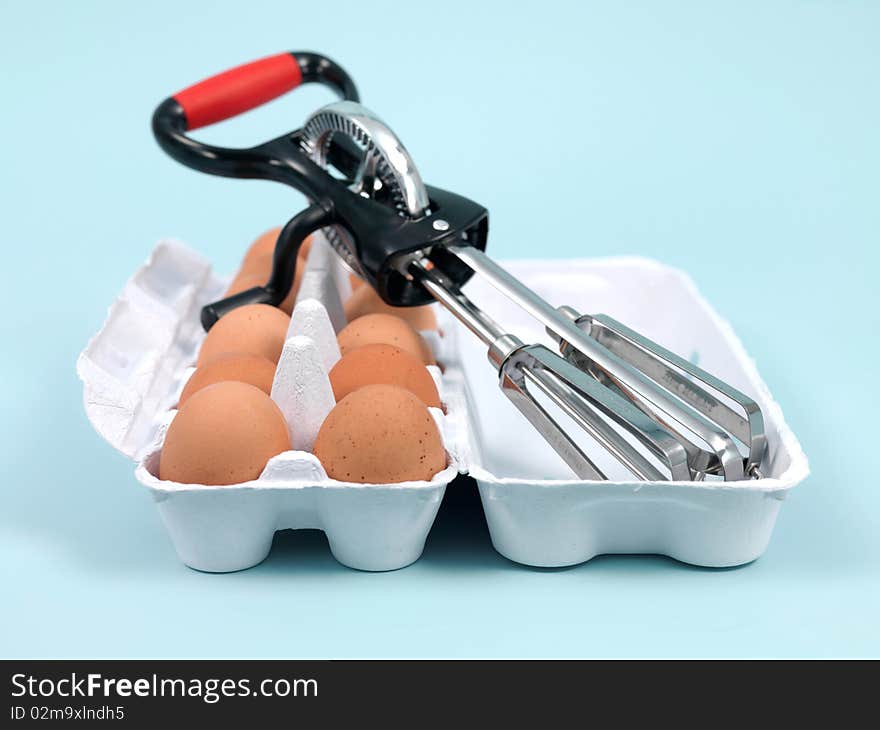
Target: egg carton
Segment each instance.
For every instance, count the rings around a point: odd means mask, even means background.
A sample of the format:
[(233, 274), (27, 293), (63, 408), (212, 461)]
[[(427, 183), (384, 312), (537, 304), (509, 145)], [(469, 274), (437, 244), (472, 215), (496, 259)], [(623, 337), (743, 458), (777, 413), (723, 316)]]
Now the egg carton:
[[(202, 305), (221, 297), (229, 279), (214, 274), (208, 261), (176, 240), (161, 241), (112, 305), (104, 325), (79, 357), (78, 372), (84, 384), (85, 411), (97, 431), (113, 446), (136, 461), (136, 479), (150, 491), (181, 561), (198, 570), (223, 573), (251, 567), (267, 557), (276, 530), (316, 528), (324, 531), (335, 559), (353, 568), (376, 571), (400, 568), (418, 559), (448, 483), (459, 473), (457, 424), (460, 419), (455, 393), (450, 393), (438, 367), (429, 366), (446, 410), (429, 408), (437, 423), (448, 455), (448, 466), (429, 481), (388, 484), (347, 483), (330, 479), (318, 459), (309, 452), (320, 425), (335, 403), (327, 374), (340, 356), (335, 334), (345, 323), (341, 300), (350, 293), (348, 278), (323, 238), (312, 246), (270, 395), (290, 422), (293, 450), (272, 457), (257, 480), (235, 485), (191, 485), (159, 480), (158, 457), (180, 393), (189, 376), (204, 334), (198, 320)], [(433, 333), (424, 333), (441, 363), (446, 349), (444, 340)]]
[[(808, 472), (806, 457), (738, 340), (682, 272), (642, 258), (512, 262), (507, 269), (552, 302), (569, 304), (583, 311), (605, 311), (700, 364), (755, 398), (763, 409), (769, 441), (763, 479), (740, 482), (630, 482), (624, 476), (600, 483), (573, 479), (565, 466), (500, 392), (482, 346), (442, 309), (438, 313), (442, 335), (426, 332), (442, 370), (431, 367), (445, 410), (431, 409), (441, 431), (450, 464), (430, 481), (395, 484), (344, 483), (329, 479), (319, 461), (308, 452), (318, 427), (333, 403), (326, 374), (339, 355), (334, 334), (346, 323), (341, 302), (350, 292), (347, 275), (325, 241), (318, 238), (309, 256), (272, 394), (282, 411), (296, 419), (293, 450), (272, 458), (257, 481), (227, 486), (183, 485), (158, 480), (158, 461), (164, 435), (203, 336), (198, 315), (201, 306), (222, 296), (228, 281), (214, 274), (208, 261), (177, 241), (161, 241), (112, 305), (106, 322), (81, 355), (78, 364), (87, 415), (101, 436), (136, 462), (136, 477), (152, 494), (181, 561), (194, 568), (218, 573), (254, 566), (268, 555), (275, 530), (323, 529), (335, 559), (353, 568), (376, 571), (402, 568), (419, 558), (448, 483), (460, 472), (476, 479), (494, 547), (511, 560), (534, 566), (561, 566), (584, 562), (601, 553), (661, 553), (698, 566), (730, 566), (752, 561), (766, 549), (783, 498)], [(474, 280), (468, 293), (524, 341), (548, 341), (544, 332), (489, 286)], [(614, 476), (614, 469), (599, 452), (590, 454)]]

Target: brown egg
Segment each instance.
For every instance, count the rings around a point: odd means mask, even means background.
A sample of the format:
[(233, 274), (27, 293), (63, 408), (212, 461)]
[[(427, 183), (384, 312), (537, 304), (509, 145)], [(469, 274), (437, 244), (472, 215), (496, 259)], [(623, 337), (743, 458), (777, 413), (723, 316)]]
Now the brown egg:
[(428, 344), (410, 324), (396, 316), (387, 314), (367, 314), (351, 322), (340, 331), (337, 338), (341, 353), (344, 355), (358, 347), (379, 343), (395, 345), (421, 359), (427, 364), (434, 364), (434, 359)]
[[(240, 271), (232, 281), (224, 296), (228, 297), (251, 288), (265, 285), (269, 279), (271, 272), (271, 268), (263, 273), (256, 272)], [(301, 282), (304, 266), (298, 265), (295, 272), (293, 285), (285, 298), (277, 307), (289, 315), (292, 313)]]
[(266, 282), (268, 278), (258, 273), (253, 273), (245, 271), (240, 271), (235, 276), (223, 296), (228, 297), (246, 290), (259, 286), (263, 286)]
[(261, 283), (265, 283), (269, 278), (273, 267), (273, 256), (270, 252), (269, 254), (253, 256), (243, 261), (241, 266), (236, 276), (237, 279), (243, 276), (249, 276), (258, 277), (262, 279)]
[(178, 406), (182, 406), (188, 398), (201, 389), (218, 382), (233, 381), (248, 383), (257, 387), (268, 395), (270, 393), (276, 367), (274, 363), (262, 356), (237, 354), (224, 354), (210, 360), (197, 368), (185, 385), (181, 393)]
[[(240, 266), (241, 271), (256, 272), (271, 272), (273, 255), (278, 236), (281, 231), (281, 227), (276, 227), (265, 232), (255, 240), (246, 253)], [(298, 252), (298, 267), (305, 266), (305, 262), (313, 242), (312, 236), (308, 236), (302, 243)]]
[(377, 313), (392, 314), (408, 322), (418, 331), (438, 329), (435, 312), (431, 306), (403, 307), (396, 307), (386, 304), (371, 286), (361, 286), (349, 297), (344, 306), (346, 318), (350, 322), (366, 314)]
[(299, 252), (298, 250), (299, 265), (305, 266), (306, 261), (311, 249), (313, 242), (313, 238), (310, 234), (310, 236), (306, 237), (300, 247)]
[(392, 385), (367, 385), (351, 393), (341, 400), (328, 415), (320, 429), (314, 445), (314, 452), (331, 478), (341, 481), (368, 483), (394, 483), (412, 480), (429, 480), (447, 466), (447, 458), (439, 431), (425, 404), (409, 390)]
[(282, 350), (290, 320), (289, 316), (277, 308), (263, 304), (253, 304), (236, 308), (219, 319), (208, 332), (202, 344), (196, 364), (200, 366), (219, 355), (231, 353), (259, 355), (277, 364)]
[(242, 261), (241, 269), (249, 269), (253, 261), (264, 261), (267, 257), (270, 262), (272, 257), (277, 239), (281, 231), (281, 227), (275, 227), (266, 231), (257, 238), (251, 245), (247, 251)]
[(191, 484), (219, 485), (240, 483), (257, 479), (270, 458), (291, 448), (287, 424), (279, 408), (261, 389), (246, 383), (227, 381), (207, 386), (192, 395), (180, 409), (169, 426), (160, 456), (159, 479)]
[[(226, 293), (229, 296), (252, 287), (264, 285), (270, 278), (273, 266), (274, 248), (281, 228), (273, 228), (261, 235), (252, 245), (246, 254), (239, 271)], [(312, 236), (308, 236), (299, 249), (296, 270), (292, 287), (279, 307), (290, 316), (293, 310), (306, 264), (306, 259), (311, 248), (313, 240)]]
[(441, 404), (436, 384), (421, 359), (393, 345), (381, 344), (373, 344), (359, 347), (349, 352), (336, 363), (328, 375), (337, 403), (350, 393), (366, 385), (377, 384), (395, 385), (407, 389), (418, 397), (428, 406), (441, 408)]

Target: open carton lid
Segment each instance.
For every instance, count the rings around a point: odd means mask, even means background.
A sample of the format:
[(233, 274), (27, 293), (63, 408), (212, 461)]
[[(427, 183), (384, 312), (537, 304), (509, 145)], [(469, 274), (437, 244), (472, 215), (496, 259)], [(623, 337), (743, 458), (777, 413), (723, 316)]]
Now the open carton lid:
[(213, 273), (209, 261), (177, 241), (164, 240), (159, 242), (145, 263), (135, 272), (111, 306), (104, 324), (77, 359), (77, 372), (83, 383), (83, 398), (86, 414), (98, 433), (112, 446), (129, 457), (136, 458), (154, 441), (162, 424), (158, 414), (166, 412), (176, 403), (176, 384), (183, 380), (187, 369), (194, 360), (203, 335), (199, 317), (201, 307), (222, 295), (226, 283)]

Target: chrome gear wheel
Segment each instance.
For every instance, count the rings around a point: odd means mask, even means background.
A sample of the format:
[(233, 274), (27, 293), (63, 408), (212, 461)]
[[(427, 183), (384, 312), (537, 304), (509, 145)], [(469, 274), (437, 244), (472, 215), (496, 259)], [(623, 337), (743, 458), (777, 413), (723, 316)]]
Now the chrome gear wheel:
[[(388, 126), (372, 112), (361, 104), (342, 100), (319, 109), (308, 119), (303, 128), (301, 140), (302, 149), (317, 164), (328, 171), (333, 169), (333, 146), (345, 149), (349, 157), (356, 160), (356, 170), (343, 175), (352, 193), (366, 197), (391, 207), (402, 217), (417, 219), (426, 214), (429, 204), (426, 188), (412, 159), (400, 140)], [(361, 273), (350, 236), (343, 227), (334, 225), (323, 230), (332, 246), (356, 273)]]

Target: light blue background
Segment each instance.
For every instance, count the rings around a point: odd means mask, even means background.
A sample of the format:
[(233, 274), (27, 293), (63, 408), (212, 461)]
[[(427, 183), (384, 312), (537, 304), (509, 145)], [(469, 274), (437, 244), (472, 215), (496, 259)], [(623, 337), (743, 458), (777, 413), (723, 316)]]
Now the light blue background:
[[(880, 550), (876, 456), (880, 122), (880, 6), (870, 3), (532, 3), (248, 2), (2, 3), (0, 13), (0, 199), (2, 250), (0, 477), (0, 656), (114, 657), (657, 656), (860, 656), (880, 654)], [(334, 563), (320, 533), (281, 534), (267, 563), (236, 575), (203, 575), (179, 565), (148, 495), (135, 483), (130, 462), (101, 441), (84, 418), (74, 361), (124, 282), (162, 235), (178, 236), (212, 256), (221, 270), (232, 270), (248, 241), (265, 228), (282, 222), (303, 204), (300, 196), (277, 184), (221, 180), (190, 172), (161, 154), (147, 128), (154, 104), (188, 83), (237, 63), (285, 49), (315, 49), (336, 58), (354, 74), (366, 103), (383, 115), (403, 138), (428, 181), (472, 196), (492, 210), (491, 251), (501, 257), (643, 254), (685, 268), (739, 332), (812, 461), (813, 475), (785, 502), (769, 552), (750, 567), (724, 571), (701, 570), (653, 557), (605, 557), (569, 570), (530, 570), (494, 554), (467, 484), (454, 493), (417, 565), (389, 574), (360, 574)], [(245, 145), (293, 128), (329, 94), (306, 88), (256, 113), (206, 131), (202, 138)]]

